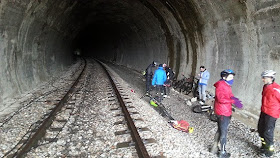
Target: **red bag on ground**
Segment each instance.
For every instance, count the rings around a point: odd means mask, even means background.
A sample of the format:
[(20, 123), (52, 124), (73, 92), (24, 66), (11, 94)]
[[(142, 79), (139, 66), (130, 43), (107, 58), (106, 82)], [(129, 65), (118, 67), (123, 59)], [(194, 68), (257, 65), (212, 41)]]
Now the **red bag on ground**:
[(179, 120), (181, 121), (170, 121), (171, 126), (176, 129), (183, 132), (187, 132), (188, 134), (189, 130), (189, 123), (188, 122), (184, 120)]

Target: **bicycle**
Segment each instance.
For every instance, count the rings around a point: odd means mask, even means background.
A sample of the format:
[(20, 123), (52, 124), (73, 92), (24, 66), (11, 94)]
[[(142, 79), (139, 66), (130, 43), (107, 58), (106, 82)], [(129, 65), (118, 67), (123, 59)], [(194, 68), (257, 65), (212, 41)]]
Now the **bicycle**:
[(161, 116), (166, 117), (170, 120), (175, 120), (167, 111), (165, 106), (161, 103), (161, 99), (160, 96), (155, 96), (153, 97), (150, 93), (149, 95), (145, 95), (140, 98), (149, 97), (150, 101), (150, 103), (153, 107), (155, 110), (159, 112)]
[(172, 85), (172, 86), (174, 89), (178, 89), (179, 87), (180, 91), (183, 84), (184, 85), (187, 81), (188, 80), (187, 77), (186, 77), (183, 75), (182, 74), (183, 78), (182, 79), (177, 81), (175, 80)]

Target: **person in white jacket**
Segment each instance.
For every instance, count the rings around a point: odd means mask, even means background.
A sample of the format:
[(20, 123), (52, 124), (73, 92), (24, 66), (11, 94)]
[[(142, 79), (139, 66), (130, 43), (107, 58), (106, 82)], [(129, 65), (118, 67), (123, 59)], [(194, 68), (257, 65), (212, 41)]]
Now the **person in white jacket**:
[(199, 98), (200, 102), (198, 103), (203, 104), (204, 104), (206, 100), (206, 92), (205, 92), (207, 87), (208, 81), (210, 77), (210, 73), (208, 72), (204, 66), (200, 66), (200, 73), (198, 74), (199, 78), (198, 88), (199, 92)]

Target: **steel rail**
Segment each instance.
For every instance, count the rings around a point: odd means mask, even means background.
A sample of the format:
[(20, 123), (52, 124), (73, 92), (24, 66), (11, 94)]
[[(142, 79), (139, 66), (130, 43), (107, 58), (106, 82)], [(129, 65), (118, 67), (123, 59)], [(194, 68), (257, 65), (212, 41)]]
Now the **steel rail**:
[(70, 97), (78, 83), (81, 77), (83, 76), (85, 68), (86, 68), (87, 64), (86, 60), (84, 58), (85, 65), (82, 71), (79, 75), (75, 82), (67, 92), (66, 94), (60, 101), (55, 108), (51, 111), (49, 115), (42, 123), (39, 127), (38, 129), (32, 136), (25, 144), (24, 147), (15, 153), (14, 153), (12, 157), (16, 157), (20, 158), (24, 156), (32, 147), (36, 145), (41, 138), (45, 135), (46, 131), (46, 129), (50, 126), (54, 119), (57, 112), (59, 112), (64, 105)]
[(144, 144), (141, 138), (133, 121), (129, 113), (121, 96), (112, 78), (107, 70), (103, 64), (98, 61), (100, 64), (104, 69), (111, 83), (116, 95), (122, 109), (123, 114), (124, 112), (125, 119), (127, 123), (129, 130), (130, 128), (132, 138), (135, 143), (135, 147), (137, 151), (138, 156), (141, 158), (150, 158), (150, 157)]

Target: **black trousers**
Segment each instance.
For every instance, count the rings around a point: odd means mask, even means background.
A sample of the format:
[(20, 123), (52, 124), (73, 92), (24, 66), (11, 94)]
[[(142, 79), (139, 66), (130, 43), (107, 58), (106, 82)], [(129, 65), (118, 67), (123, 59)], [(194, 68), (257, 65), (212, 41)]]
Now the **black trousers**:
[(147, 74), (146, 79), (146, 92), (149, 92), (152, 85), (151, 84), (152, 80), (152, 76), (148, 76)]
[(217, 140), (215, 141), (220, 141), (221, 149), (221, 151), (225, 151), (225, 149), (227, 138), (228, 128), (231, 118), (231, 116), (226, 116), (218, 115), (218, 120), (217, 125), (218, 123), (218, 127), (217, 134), (216, 132), (217, 137), (215, 136)]
[(273, 142), (274, 134), (275, 125), (277, 118), (275, 118), (262, 112), (261, 111), (260, 117), (258, 123), (258, 132), (260, 137), (263, 138), (264, 138), (265, 142), (268, 147), (274, 144)]
[(166, 88), (162, 85), (156, 85), (156, 92), (160, 94), (163, 94), (164, 92), (164, 88)]

